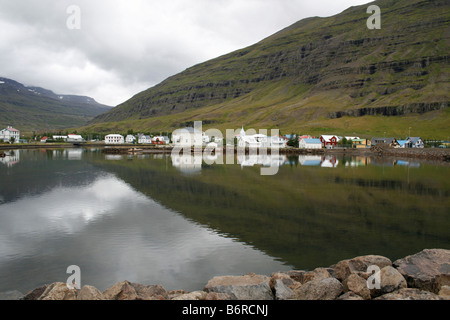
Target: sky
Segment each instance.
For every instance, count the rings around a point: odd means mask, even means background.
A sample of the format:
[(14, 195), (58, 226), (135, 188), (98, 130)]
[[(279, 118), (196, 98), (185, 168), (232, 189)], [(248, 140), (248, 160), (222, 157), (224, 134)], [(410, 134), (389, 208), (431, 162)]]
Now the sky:
[(0, 0), (0, 77), (6, 77), (30, 86), (39, 86), (53, 91), (58, 94), (72, 94), (89, 96), (104, 104), (114, 106), (126, 101), (136, 94), (157, 84), (169, 77), (194, 65), (253, 44), (304, 18), (315, 16), (325, 17), (337, 14), (352, 6), (370, 3), (366, 0), (129, 0)]

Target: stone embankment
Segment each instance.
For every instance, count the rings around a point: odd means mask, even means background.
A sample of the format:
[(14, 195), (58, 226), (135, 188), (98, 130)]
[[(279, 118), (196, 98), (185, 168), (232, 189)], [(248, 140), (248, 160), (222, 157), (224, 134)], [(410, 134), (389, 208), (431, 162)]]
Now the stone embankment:
[(381, 145), (372, 146), (370, 149), (371, 152), (378, 156), (382, 156), (406, 158), (411, 158), (431, 160), (446, 161), (450, 161), (450, 149), (446, 148), (395, 148), (389, 147), (385, 145), (379, 144)]
[[(331, 267), (323, 268), (318, 268), (312, 271), (299, 271), (277, 272), (270, 276), (251, 274), (240, 276), (219, 276), (210, 280), (202, 290), (191, 292), (181, 290), (175, 291), (167, 291), (160, 285), (145, 285), (123, 281), (114, 285), (102, 292), (93, 286), (85, 285), (79, 290), (69, 289), (65, 283), (53, 283), (33, 290), (25, 295), (19, 295), (15, 292), (9, 292), (11, 298), (23, 300), (373, 300), (450, 300), (450, 250), (440, 249), (426, 249), (416, 254), (394, 261), (382, 256), (373, 255), (363, 256), (341, 261)], [(379, 273), (373, 274), (369, 272), (369, 267), (377, 266)], [(374, 279), (378, 279), (378, 284), (374, 289), (369, 288)], [(6, 292), (3, 297), (8, 296)]]

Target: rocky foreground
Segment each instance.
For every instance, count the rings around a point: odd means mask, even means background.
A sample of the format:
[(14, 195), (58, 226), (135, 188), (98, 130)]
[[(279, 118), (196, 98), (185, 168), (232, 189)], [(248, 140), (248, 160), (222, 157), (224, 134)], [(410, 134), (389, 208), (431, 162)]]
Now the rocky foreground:
[[(270, 277), (263, 275), (250, 274), (242, 276), (221, 276), (211, 279), (202, 290), (193, 292), (180, 291), (166, 291), (161, 285), (145, 285), (124, 281), (116, 284), (102, 292), (93, 286), (85, 285), (79, 290), (69, 289), (65, 283), (53, 283), (33, 290), (25, 295), (15, 298), (22, 300), (372, 300), (450, 300), (450, 250), (440, 249), (426, 249), (416, 254), (394, 261), (382, 256), (373, 255), (363, 256), (341, 261), (329, 268), (318, 268), (312, 271), (293, 271), (273, 273)], [(379, 289), (369, 289), (368, 283), (373, 279), (374, 274), (366, 272), (370, 266), (376, 266), (380, 269), (379, 278), (380, 282)]]

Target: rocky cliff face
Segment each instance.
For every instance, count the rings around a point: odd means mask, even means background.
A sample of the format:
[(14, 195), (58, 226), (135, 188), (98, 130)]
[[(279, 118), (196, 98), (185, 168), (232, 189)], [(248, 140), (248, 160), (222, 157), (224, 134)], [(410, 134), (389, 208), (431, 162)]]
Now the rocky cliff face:
[(195, 66), (139, 94), (110, 112), (96, 118), (93, 122), (104, 122), (128, 119), (141, 119), (181, 113), (194, 109), (216, 106), (220, 108), (212, 115), (204, 118), (220, 121), (249, 120), (247, 110), (263, 107), (268, 108), (264, 117), (275, 123), (280, 119), (272, 114), (282, 114), (281, 118), (301, 117), (315, 112), (314, 117), (338, 118), (345, 115), (355, 116), (374, 115), (399, 115), (407, 113), (420, 113), (448, 108), (449, 77), (450, 5), (446, 0), (423, 1), (419, 0), (405, 1), (380, 0), (375, 2), (382, 10), (382, 29), (369, 31), (365, 24), (369, 16), (366, 12), (367, 5), (350, 8), (339, 15), (327, 18), (311, 18), (303, 20), (252, 46)]

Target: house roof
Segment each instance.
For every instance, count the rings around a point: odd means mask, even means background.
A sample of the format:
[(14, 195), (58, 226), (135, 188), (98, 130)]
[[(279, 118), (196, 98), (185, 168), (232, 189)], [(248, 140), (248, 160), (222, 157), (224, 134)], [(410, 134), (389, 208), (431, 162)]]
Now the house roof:
[(1, 131), (5, 131), (6, 129), (6, 131), (15, 132), (20, 132), (20, 131), (16, 129), (11, 127), (8, 127), (4, 129)]
[(303, 139), (301, 140), (308, 144), (321, 144), (323, 143), (319, 140), (321, 139), (305, 138), (307, 139)]
[(337, 141), (341, 140), (341, 137), (334, 135), (322, 135), (321, 137), (327, 142), (329, 142), (332, 138), (336, 137)]
[(379, 143), (384, 143), (389, 144), (395, 142), (393, 141), (398, 141), (394, 138), (374, 138), (371, 140), (372, 144)]
[(110, 134), (105, 137), (122, 137), (123, 139), (123, 136), (119, 134)]
[(415, 143), (419, 141), (420, 140), (422, 139), (419, 137), (408, 137), (410, 138), (406, 138), (408, 139), (413, 143)]

